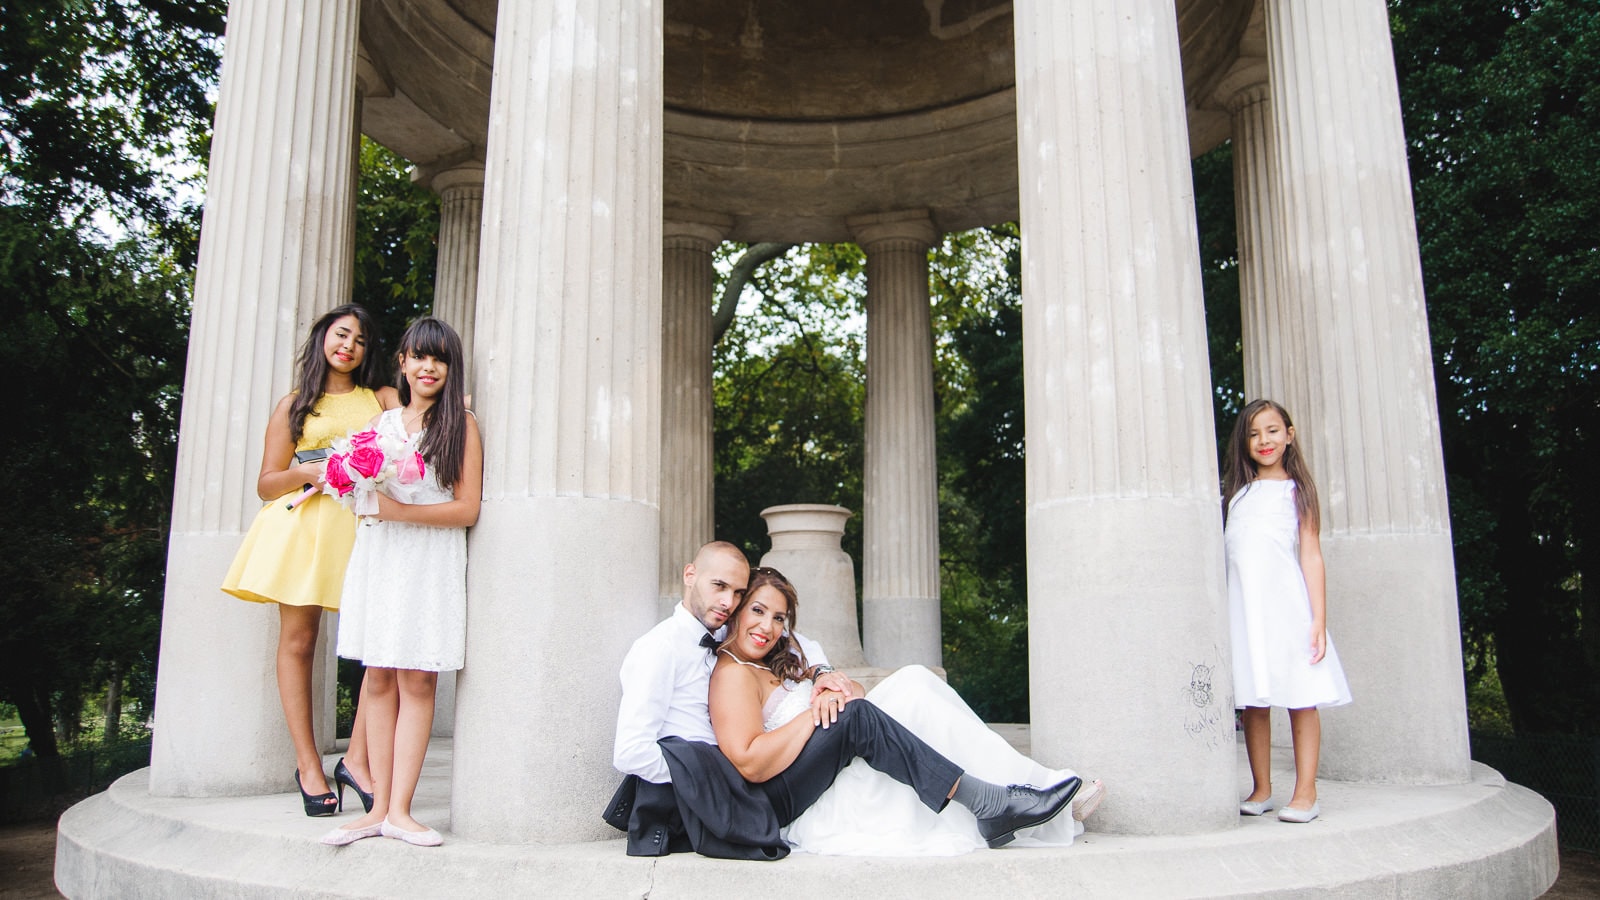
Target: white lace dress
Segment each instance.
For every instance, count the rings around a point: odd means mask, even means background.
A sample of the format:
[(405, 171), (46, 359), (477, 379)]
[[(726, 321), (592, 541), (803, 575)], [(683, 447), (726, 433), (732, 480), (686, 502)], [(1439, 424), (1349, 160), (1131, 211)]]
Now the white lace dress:
[[(466, 529), (438, 527), (366, 518), (357, 526), (355, 543), (346, 573), (339, 615), (337, 650), (340, 657), (358, 659), (370, 667), (439, 671), (459, 670), (464, 663), (466, 603)], [(453, 499), (453, 493), (440, 487), (430, 464), (424, 479), (409, 486), (386, 482), (383, 489), (393, 498), (412, 504), (435, 504)], [(381, 434), (406, 438), (400, 408), (383, 412), (376, 427)]]
[(1229, 596), (1235, 707), (1327, 708), (1351, 703), (1351, 695), (1331, 633), (1326, 638), (1326, 656), (1315, 665), (1310, 664), (1311, 605), (1299, 558), (1299, 529), (1293, 480), (1255, 480), (1233, 496), (1225, 529), (1227, 586)]
[[(913, 790), (857, 759), (844, 769), (818, 801), (782, 831), (786, 841), (797, 850), (826, 855), (885, 856), (951, 856), (986, 847), (971, 811), (954, 802), (937, 814), (922, 804)], [(1047, 769), (1017, 751), (990, 729), (944, 681), (922, 666), (904, 666), (869, 692), (867, 699), (972, 776), (999, 785), (1017, 784), (1052, 785), (1075, 774), (1071, 771)], [(811, 681), (783, 685), (772, 693), (763, 710), (765, 728), (770, 731), (810, 708)], [(1018, 831), (1015, 846), (1066, 846), (1083, 827), (1066, 812), (1042, 826)]]

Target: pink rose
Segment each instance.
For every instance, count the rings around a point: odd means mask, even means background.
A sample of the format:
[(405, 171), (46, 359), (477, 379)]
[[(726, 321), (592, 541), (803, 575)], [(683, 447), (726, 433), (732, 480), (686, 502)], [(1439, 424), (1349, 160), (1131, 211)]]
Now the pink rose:
[(350, 446), (352, 451), (359, 449), (374, 448), (378, 448), (379, 437), (375, 430), (368, 429), (357, 433), (350, 436), (349, 440)]
[(347, 458), (345, 454), (333, 453), (328, 457), (324, 474), (324, 481), (335, 489), (340, 497), (347, 495), (354, 487), (354, 482), (348, 474), (345, 463)]
[(346, 460), (346, 466), (360, 477), (373, 478), (381, 471), (385, 463), (384, 453), (374, 444), (357, 446), (352, 439), (352, 448)]
[(401, 453), (396, 463), (396, 479), (401, 484), (410, 484), (420, 481), (425, 477), (426, 471), (424, 462), (420, 452)]

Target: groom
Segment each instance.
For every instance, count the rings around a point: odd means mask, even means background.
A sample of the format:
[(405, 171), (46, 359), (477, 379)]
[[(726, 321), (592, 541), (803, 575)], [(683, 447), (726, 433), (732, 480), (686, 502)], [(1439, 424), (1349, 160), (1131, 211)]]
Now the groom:
[[(684, 599), (671, 616), (633, 643), (620, 672), (623, 691), (614, 746), (614, 766), (627, 776), (603, 817), (628, 835), (628, 855), (651, 856), (692, 849), (709, 856), (746, 859), (780, 859), (789, 853), (778, 831), (805, 811), (830, 786), (839, 772), (859, 755), (873, 767), (912, 787), (926, 806), (939, 812), (952, 798), (971, 809), (978, 818), (980, 831), (992, 847), (1009, 842), (1015, 830), (1047, 821), (1068, 805), (1081, 783), (1076, 777), (1045, 789), (994, 786), (971, 777), (868, 702), (844, 704), (831, 728), (816, 731), (787, 770), (760, 784), (747, 783), (715, 745), (707, 699), (716, 641), (749, 581), (749, 565), (742, 552), (730, 543), (716, 542), (704, 545), (684, 570)], [(849, 684), (839, 675), (831, 684)]]

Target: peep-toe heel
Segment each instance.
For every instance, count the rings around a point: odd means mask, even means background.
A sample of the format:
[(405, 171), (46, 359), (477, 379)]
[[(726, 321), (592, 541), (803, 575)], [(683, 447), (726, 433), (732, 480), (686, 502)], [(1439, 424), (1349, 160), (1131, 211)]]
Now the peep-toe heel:
[(303, 789), (298, 768), (294, 774), (294, 779), (302, 799), (305, 814), (309, 817), (324, 817), (334, 815), (337, 811), (337, 797), (332, 791), (317, 795), (311, 795)]
[(370, 812), (374, 803), (374, 797), (372, 793), (361, 788), (346, 765), (343, 757), (336, 765), (334, 777), (338, 793), (338, 808), (342, 813), (343, 795), (344, 788), (348, 786), (358, 794), (365, 812)]

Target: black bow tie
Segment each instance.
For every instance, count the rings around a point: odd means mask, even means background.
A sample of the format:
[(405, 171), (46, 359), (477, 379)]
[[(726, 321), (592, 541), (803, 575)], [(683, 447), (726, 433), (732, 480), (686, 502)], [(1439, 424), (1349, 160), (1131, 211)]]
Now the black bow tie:
[(701, 636), (699, 643), (700, 646), (714, 652), (719, 643), (710, 632)]

